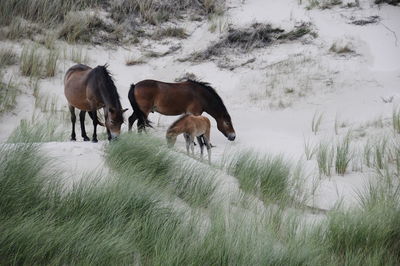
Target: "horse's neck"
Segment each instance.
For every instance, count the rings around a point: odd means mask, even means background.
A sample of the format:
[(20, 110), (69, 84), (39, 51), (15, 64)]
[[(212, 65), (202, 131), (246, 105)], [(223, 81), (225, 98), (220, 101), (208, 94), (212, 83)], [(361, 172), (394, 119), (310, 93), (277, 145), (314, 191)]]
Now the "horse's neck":
[(217, 106), (217, 99), (216, 99), (211, 95), (207, 93), (208, 94), (204, 93), (203, 92), (201, 96), (204, 98), (204, 102), (207, 104), (203, 106), (204, 111), (210, 115), (216, 120), (218, 120), (221, 115), (221, 112), (217, 109), (219, 109)]
[(181, 135), (179, 134), (185, 133), (185, 128), (181, 126), (175, 126), (172, 128), (168, 129), (168, 134), (170, 134), (176, 136)]

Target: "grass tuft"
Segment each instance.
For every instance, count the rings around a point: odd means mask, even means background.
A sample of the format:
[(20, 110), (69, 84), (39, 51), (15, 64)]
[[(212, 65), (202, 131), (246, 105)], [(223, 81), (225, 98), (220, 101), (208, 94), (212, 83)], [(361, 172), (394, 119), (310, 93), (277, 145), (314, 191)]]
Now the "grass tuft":
[(351, 133), (349, 132), (343, 139), (343, 140), (338, 143), (336, 147), (336, 152), (335, 167), (336, 173), (343, 176), (345, 174), (350, 162), (352, 158), (352, 153), (351, 155), (350, 149)]

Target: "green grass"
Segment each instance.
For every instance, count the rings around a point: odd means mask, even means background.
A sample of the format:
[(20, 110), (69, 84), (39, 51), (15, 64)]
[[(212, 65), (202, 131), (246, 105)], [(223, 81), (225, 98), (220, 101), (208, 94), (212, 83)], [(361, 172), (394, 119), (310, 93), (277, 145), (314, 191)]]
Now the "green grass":
[(3, 47), (1, 48), (0, 49), (0, 68), (16, 64), (18, 58), (15, 52), (12, 47)]
[(59, 53), (58, 50), (52, 49), (47, 53), (47, 54), (46, 58), (44, 62), (44, 76), (47, 77), (54, 77), (57, 73), (57, 69), (59, 57)]
[(335, 169), (336, 173), (343, 176), (346, 172), (350, 162), (352, 158), (352, 155), (350, 149), (351, 136), (351, 132), (349, 132), (342, 140), (337, 143), (336, 148)]
[(89, 63), (90, 60), (87, 51), (86, 53), (82, 47), (71, 47), (71, 48), (68, 55), (69, 55), (69, 59), (75, 63), (80, 64), (85, 64)]
[(21, 120), (19, 124), (15, 129), (6, 142), (13, 143), (24, 143), (41, 142), (60, 141), (64, 141), (68, 139), (67, 135), (70, 133), (62, 128), (64, 121), (49, 116), (45, 116), (33, 115), (31, 122), (26, 120)]
[[(207, 200), (212, 202), (217, 191), (197, 184), (215, 179), (215, 170), (204, 164), (199, 164), (182, 154), (166, 149), (164, 141), (145, 135), (130, 134), (121, 136), (119, 140), (106, 145), (106, 161), (112, 170), (100, 180), (96, 175), (86, 173), (80, 182), (65, 191), (59, 181), (60, 173), (48, 158), (43, 156), (37, 144), (8, 144), (0, 146), (0, 253), (2, 263), (6, 265), (123, 265), (134, 264), (157, 265), (385, 265), (396, 265), (400, 263), (400, 222), (399, 189), (393, 186), (395, 179), (384, 179), (365, 193), (360, 193), (361, 207), (348, 210), (338, 209), (310, 224), (306, 224), (301, 213), (266, 202), (255, 210), (237, 201), (232, 204), (225, 202), (227, 198), (218, 197), (220, 204), (207, 204)], [(235, 161), (238, 165), (231, 164), (228, 170), (236, 172), (237, 176), (253, 179), (269, 171), (283, 177), (288, 176), (288, 164), (279, 157), (264, 156), (247, 152), (247, 157), (240, 153), (227, 162)], [(241, 185), (248, 181), (238, 179)], [(181, 204), (193, 200), (193, 204)], [(206, 169), (214, 174), (208, 176)], [(258, 170), (251, 170), (253, 165)]]
[(13, 109), (16, 105), (16, 98), (19, 93), (19, 91), (16, 86), (13, 82), (11, 78), (9, 80), (5, 80), (5, 79), (2, 73), (0, 71), (0, 114), (4, 113)]
[(318, 112), (315, 112), (313, 116), (312, 122), (311, 124), (311, 128), (312, 132), (316, 135), (320, 128), (321, 123), (323, 118), (323, 113), (318, 114)]
[(285, 198), (285, 197), (289, 197), (289, 182), (291, 166), (282, 156), (267, 156), (248, 151), (242, 151), (227, 162), (228, 172), (230, 174), (238, 179), (241, 189), (258, 197), (267, 202)]
[(400, 134), (400, 108), (394, 108), (392, 114), (392, 122), (393, 128), (395, 132), (395, 133)]
[(32, 77), (40, 77), (42, 73), (43, 69), (43, 61), (41, 52), (39, 51), (39, 47), (36, 45), (25, 45), (21, 53), (20, 60), (20, 70), (22, 75)]
[(333, 166), (334, 153), (334, 149), (333, 146), (326, 142), (322, 142), (317, 146), (316, 157), (320, 176), (324, 175), (327, 176), (331, 176), (331, 169)]

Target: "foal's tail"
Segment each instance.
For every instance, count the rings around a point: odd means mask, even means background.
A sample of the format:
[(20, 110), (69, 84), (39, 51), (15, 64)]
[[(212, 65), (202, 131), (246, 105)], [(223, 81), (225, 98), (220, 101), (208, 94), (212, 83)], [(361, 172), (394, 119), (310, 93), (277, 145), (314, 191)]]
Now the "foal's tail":
[(138, 119), (138, 126), (141, 125), (142, 125), (145, 127), (152, 127), (151, 125), (151, 121), (148, 120), (146, 116), (139, 107), (135, 98), (134, 89), (135, 91), (135, 84), (132, 83), (129, 91), (128, 98), (132, 107), (134, 112), (136, 115)]

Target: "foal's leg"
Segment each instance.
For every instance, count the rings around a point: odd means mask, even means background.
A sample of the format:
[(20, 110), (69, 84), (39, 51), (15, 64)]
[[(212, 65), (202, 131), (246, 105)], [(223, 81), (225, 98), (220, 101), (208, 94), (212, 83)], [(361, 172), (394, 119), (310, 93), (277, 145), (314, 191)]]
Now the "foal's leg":
[(190, 135), (190, 145), (192, 153), (193, 158), (194, 156), (194, 136), (192, 135)]
[(86, 111), (82, 111), (81, 109), (79, 116), (80, 118), (81, 134), (84, 141), (88, 141), (90, 140), (86, 133), (85, 128), (85, 119)]
[(189, 134), (184, 133), (184, 137), (186, 144), (187, 154), (189, 155), (190, 138)]
[(137, 118), (137, 116), (133, 111), (133, 114), (129, 117), (128, 122), (129, 120), (129, 126), (128, 130), (131, 131), (132, 129), (132, 127)]
[(75, 108), (71, 105), (69, 105), (69, 110), (71, 114), (72, 131), (71, 136), (71, 141), (76, 141), (75, 127), (76, 117), (75, 112)]
[(209, 164), (211, 164), (211, 145), (208, 138), (203, 135), (203, 139), (205, 144), (207, 148), (208, 158)]
[(199, 144), (201, 153), (201, 160), (203, 160), (203, 156), (204, 144), (202, 138), (202, 136), (198, 136), (200, 137), (197, 137), (197, 140)]
[(93, 114), (92, 115), (94, 131), (93, 132), (92, 142), (96, 143), (98, 142), (97, 137), (97, 127), (98, 123), (97, 112), (98, 111), (94, 110), (90, 112)]

